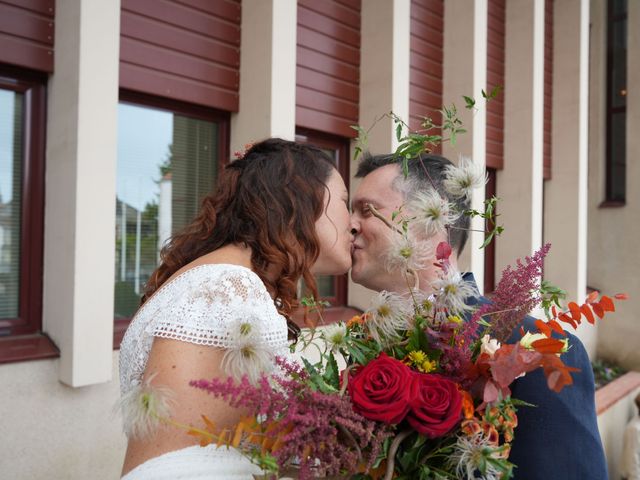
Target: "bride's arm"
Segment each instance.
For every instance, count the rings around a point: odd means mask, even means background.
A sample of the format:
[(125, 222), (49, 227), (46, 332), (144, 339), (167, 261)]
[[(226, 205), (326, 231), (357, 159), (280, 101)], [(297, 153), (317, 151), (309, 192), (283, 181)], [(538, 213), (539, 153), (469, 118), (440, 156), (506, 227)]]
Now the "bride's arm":
[[(222, 360), (225, 350), (215, 347), (205, 346), (174, 340), (156, 337), (153, 342), (143, 380), (154, 374), (152, 385), (164, 386), (172, 390), (171, 419), (184, 424), (202, 426), (201, 414), (205, 414), (219, 427), (234, 426), (241, 416), (240, 412), (229, 407), (225, 401), (215, 398), (204, 391), (189, 386), (190, 380), (226, 378), (221, 369)], [(197, 439), (176, 427), (163, 425), (150, 437), (138, 439), (130, 437), (123, 467), (123, 475), (144, 462), (167, 452), (181, 449), (198, 443)]]

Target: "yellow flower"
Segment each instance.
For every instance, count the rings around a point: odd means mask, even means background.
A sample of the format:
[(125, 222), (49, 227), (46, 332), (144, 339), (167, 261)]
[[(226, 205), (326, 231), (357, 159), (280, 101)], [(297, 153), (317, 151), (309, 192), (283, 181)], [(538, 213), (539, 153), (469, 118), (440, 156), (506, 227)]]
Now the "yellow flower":
[(424, 362), (427, 358), (426, 354), (423, 351), (419, 350), (417, 351), (411, 351), (408, 355), (408, 357), (411, 363), (415, 365), (418, 365)]
[(452, 315), (448, 316), (448, 321), (455, 324), (461, 324), (463, 321), (459, 316), (455, 315)]
[(429, 359), (426, 353), (420, 350), (412, 351), (406, 356), (405, 363), (410, 366), (414, 366), (416, 368), (421, 372), (425, 373), (429, 373), (433, 371), (437, 368), (437, 363)]
[(425, 360), (418, 368), (421, 372), (425, 373), (429, 373), (435, 370), (437, 365), (435, 361), (427, 360)]

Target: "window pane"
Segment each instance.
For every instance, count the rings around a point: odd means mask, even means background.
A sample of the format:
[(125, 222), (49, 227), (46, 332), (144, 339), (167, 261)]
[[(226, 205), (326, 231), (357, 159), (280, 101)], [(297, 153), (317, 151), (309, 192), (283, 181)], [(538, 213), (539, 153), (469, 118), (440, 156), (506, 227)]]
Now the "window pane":
[(12, 91), (0, 89), (0, 318), (17, 318), (19, 314), (20, 262), (21, 202), (21, 194), (23, 128), (23, 95)]
[[(317, 276), (316, 279), (317, 283), (318, 293), (321, 298), (329, 298), (336, 297), (337, 294), (336, 289), (336, 276)], [(321, 148), (321, 150), (329, 156), (337, 164), (337, 151), (333, 149)]]
[(626, 106), (627, 82), (627, 20), (625, 19), (611, 23), (613, 44), (611, 46), (611, 84), (610, 88), (611, 102), (612, 107)]
[(167, 112), (145, 107), (121, 104), (119, 108), (118, 158), (117, 177), (116, 216), (115, 318), (130, 318), (137, 308), (145, 282), (158, 264), (160, 248), (169, 237), (190, 222), (198, 211), (202, 198), (211, 191), (216, 180), (218, 141), (218, 127), (215, 123), (190, 118)]
[(621, 112), (612, 114), (611, 119), (611, 128), (609, 148), (610, 161), (609, 194), (609, 200), (621, 201), (625, 201), (626, 171), (626, 112)]

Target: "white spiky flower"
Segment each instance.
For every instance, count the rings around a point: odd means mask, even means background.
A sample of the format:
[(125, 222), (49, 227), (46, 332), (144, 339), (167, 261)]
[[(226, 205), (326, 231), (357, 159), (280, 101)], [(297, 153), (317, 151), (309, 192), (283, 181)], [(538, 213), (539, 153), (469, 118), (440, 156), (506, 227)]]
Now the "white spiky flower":
[(460, 155), (458, 166), (450, 165), (445, 169), (445, 177), (443, 184), (448, 193), (455, 198), (465, 198), (470, 199), (472, 194), (473, 189), (478, 188), (486, 184), (488, 177), (484, 166), (476, 164), (468, 157)]
[(400, 332), (410, 328), (411, 313), (411, 306), (406, 299), (397, 294), (385, 291), (382, 291), (372, 298), (371, 306), (367, 313), (368, 318), (365, 324), (374, 340), (384, 345), (400, 337)]
[(445, 232), (448, 225), (454, 224), (459, 217), (459, 213), (455, 211), (455, 207), (445, 199), (434, 189), (431, 188), (425, 191), (420, 191), (414, 194), (408, 203), (408, 209), (416, 217), (412, 222), (413, 227), (431, 237), (436, 234)]
[(448, 268), (438, 279), (433, 282), (433, 287), (436, 293), (438, 305), (447, 309), (449, 314), (462, 313), (474, 308), (466, 304), (466, 300), (471, 297), (475, 297), (479, 295), (477, 288), (473, 283), (465, 281), (460, 272), (452, 268)]
[(342, 322), (339, 323), (331, 324), (325, 327), (320, 335), (325, 339), (331, 349), (337, 348), (345, 344), (347, 334), (347, 330), (346, 325)]
[(387, 270), (391, 273), (399, 270), (405, 272), (408, 270), (419, 270), (423, 268), (430, 257), (433, 254), (427, 242), (416, 239), (414, 235), (409, 233), (405, 234), (397, 234), (392, 237), (391, 245), (385, 257), (385, 265)]
[(170, 418), (173, 393), (169, 388), (159, 385), (151, 385), (156, 374), (151, 374), (144, 382), (131, 388), (127, 393), (122, 396), (116, 408), (120, 411), (123, 417), (123, 423), (125, 432), (129, 438), (143, 439), (154, 433), (163, 421)]
[(267, 373), (273, 369), (274, 363), (273, 352), (268, 347), (262, 337), (258, 319), (245, 319), (237, 320), (229, 325), (229, 337), (230, 344), (227, 348), (223, 357), (222, 364), (223, 369), (232, 377), (239, 380), (246, 375), (251, 383), (255, 383), (263, 373)]
[(510, 471), (510, 465), (504, 458), (505, 451), (509, 446), (497, 447), (490, 443), (489, 439), (481, 432), (470, 436), (460, 435), (457, 439), (454, 449), (448, 460), (451, 467), (455, 468), (457, 478), (462, 479), (471, 479), (498, 480), (504, 477), (506, 472)]

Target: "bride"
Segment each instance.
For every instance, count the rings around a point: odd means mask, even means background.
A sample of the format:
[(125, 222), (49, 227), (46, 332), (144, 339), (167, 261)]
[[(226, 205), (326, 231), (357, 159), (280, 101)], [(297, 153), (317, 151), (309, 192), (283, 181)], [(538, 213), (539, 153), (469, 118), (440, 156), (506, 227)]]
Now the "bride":
[[(201, 414), (205, 414), (219, 427), (234, 426), (242, 413), (230, 408), (225, 402), (189, 386), (189, 380), (224, 378), (235, 372), (231, 348), (239, 321), (251, 321), (268, 356), (267, 366), (272, 366), (274, 355), (287, 355), (289, 342), (296, 337), (298, 329), (288, 318), (297, 305), (296, 292), (300, 278), (316, 296), (314, 274), (344, 274), (351, 265), (348, 196), (344, 182), (331, 161), (320, 149), (278, 139), (268, 139), (251, 147), (242, 158), (230, 164), (219, 179), (217, 191), (205, 198), (197, 218), (180, 233), (174, 236), (161, 253), (162, 263), (151, 276), (145, 291), (142, 305), (132, 320), (121, 345), (120, 362), (121, 394), (126, 396), (146, 382), (169, 389), (172, 393), (172, 419), (183, 424), (201, 425)], [(126, 480), (183, 478), (250, 479), (261, 471), (237, 452), (212, 445), (200, 447), (193, 438), (172, 426), (161, 426), (147, 436), (135, 435), (135, 428), (125, 423), (129, 442), (122, 472)]]

